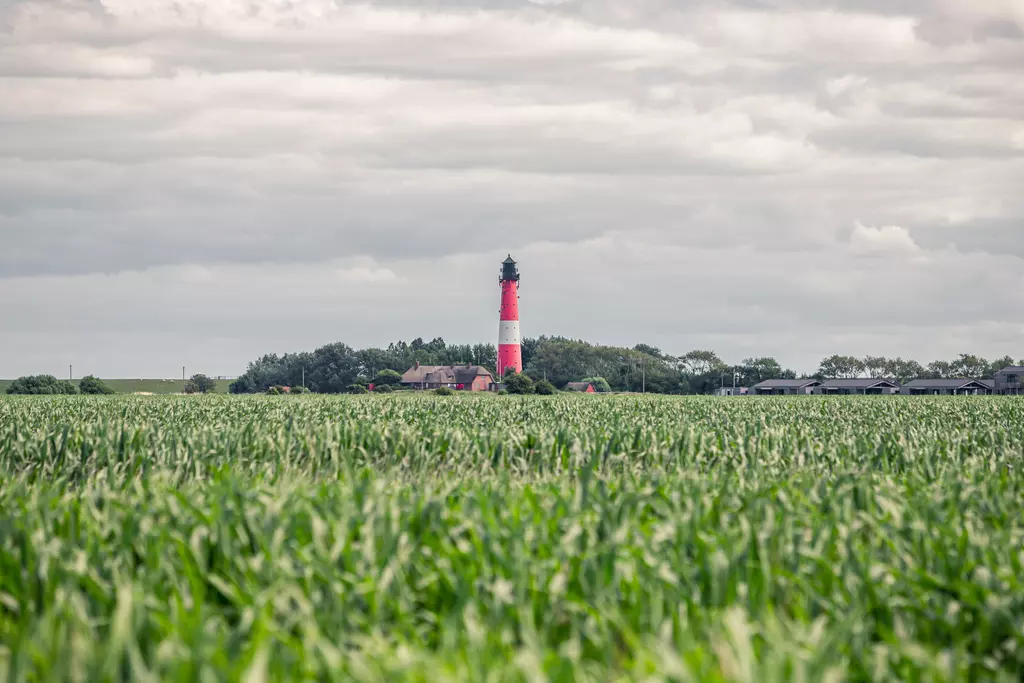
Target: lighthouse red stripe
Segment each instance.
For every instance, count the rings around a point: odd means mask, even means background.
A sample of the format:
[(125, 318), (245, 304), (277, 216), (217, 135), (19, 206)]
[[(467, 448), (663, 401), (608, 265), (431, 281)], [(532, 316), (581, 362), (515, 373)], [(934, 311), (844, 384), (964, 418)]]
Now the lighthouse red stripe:
[(518, 289), (518, 283), (514, 281), (506, 281), (502, 283), (502, 293), (500, 317), (501, 321), (519, 320)]

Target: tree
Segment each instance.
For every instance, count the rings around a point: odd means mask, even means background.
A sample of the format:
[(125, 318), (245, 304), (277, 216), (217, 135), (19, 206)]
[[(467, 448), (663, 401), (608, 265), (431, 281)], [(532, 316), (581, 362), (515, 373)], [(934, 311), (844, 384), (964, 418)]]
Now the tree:
[(927, 373), (930, 379), (944, 379), (953, 378), (954, 376), (951, 363), (943, 361), (933, 361), (927, 365)]
[(345, 393), (352, 394), (364, 394), (368, 393), (367, 387), (361, 384), (350, 384), (346, 389)]
[(7, 393), (13, 395), (73, 395), (78, 393), (78, 389), (70, 381), (58, 379), (51, 375), (38, 375), (34, 376), (19, 377), (7, 388)]
[(903, 383), (913, 379), (923, 378), (926, 372), (923, 366), (916, 361), (910, 360), (905, 360), (900, 357), (886, 361), (886, 367), (885, 371), (887, 376)]
[(862, 362), (865, 369), (869, 377), (873, 379), (883, 378), (887, 372), (888, 364), (888, 359), (884, 357), (878, 356), (879, 357), (869, 355), (864, 358)]
[(684, 370), (691, 375), (705, 375), (721, 368), (725, 368), (725, 364), (721, 359), (714, 351), (704, 350), (694, 350), (680, 357), (679, 360)]
[(822, 360), (817, 374), (824, 379), (835, 379), (839, 378), (848, 379), (860, 377), (866, 370), (864, 362), (857, 358), (852, 356), (833, 355)]
[(196, 374), (186, 382), (184, 390), (186, 394), (203, 394), (214, 393), (216, 390), (216, 382), (210, 378), (203, 374)]
[(990, 370), (991, 364), (985, 359), (972, 354), (966, 354), (960, 353), (958, 359), (950, 363), (950, 370), (953, 375), (965, 378), (985, 378), (988, 374)]
[(796, 372), (783, 368), (776, 359), (768, 357), (748, 358), (743, 360), (741, 365), (735, 369), (738, 373), (737, 384), (741, 386), (751, 386), (767, 380), (778, 379), (796, 379)]
[(374, 381), (375, 386), (388, 386), (392, 387), (401, 384), (402, 375), (398, 372), (390, 369), (380, 370), (375, 376)]
[(546, 380), (541, 380), (535, 384), (535, 393), (539, 395), (552, 395), (556, 393), (556, 390), (553, 384)]
[(654, 358), (660, 359), (664, 357), (664, 355), (660, 349), (656, 347), (641, 343), (637, 343), (633, 348), (633, 350), (639, 353), (650, 356)]
[(95, 376), (90, 375), (82, 378), (79, 384), (79, 390), (82, 394), (95, 395), (109, 395), (116, 392)]
[(522, 395), (534, 393), (535, 387), (533, 381), (527, 375), (514, 373), (505, 376), (505, 389), (511, 394), (517, 394)]

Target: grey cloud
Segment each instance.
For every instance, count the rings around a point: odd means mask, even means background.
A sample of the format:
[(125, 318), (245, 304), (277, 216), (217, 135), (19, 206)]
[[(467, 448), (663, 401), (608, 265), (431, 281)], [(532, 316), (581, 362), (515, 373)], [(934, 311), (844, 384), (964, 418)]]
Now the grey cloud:
[[(183, 348), (202, 361), (196, 330), (211, 339), (210, 362), (231, 373), (262, 350), (303, 348), (341, 338), (360, 345), (420, 334), (475, 341), (492, 337), (494, 260), (513, 250), (524, 260), (527, 334), (565, 333), (621, 344), (646, 339), (674, 350), (714, 343), (726, 354), (775, 353), (808, 370), (821, 350), (922, 356), (958, 352), (969, 341), (978, 353), (1024, 355), (1004, 346), (1019, 329), (1024, 206), (1018, 198), (1024, 177), (1024, 103), (1018, 87), (1024, 17), (1013, 2), (972, 3), (968, 0), (769, 1), (582, 0), (547, 6), (521, 1), (270, 2), (23, 0), (0, 8), (0, 313), (27, 322), (0, 335), (0, 375), (31, 370), (47, 359), (81, 353), (112, 373), (157, 372), (136, 343), (167, 359)], [(856, 225), (900, 227), (917, 248), (886, 254), (883, 241), (859, 252), (851, 242)], [(266, 330), (267, 310), (295, 333)], [(582, 264), (601, 278), (575, 278)]]

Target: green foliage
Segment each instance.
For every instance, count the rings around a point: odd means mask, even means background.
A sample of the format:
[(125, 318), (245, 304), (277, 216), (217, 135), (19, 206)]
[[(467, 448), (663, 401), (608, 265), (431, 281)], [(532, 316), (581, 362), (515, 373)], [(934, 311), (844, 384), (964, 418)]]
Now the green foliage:
[(309, 393), (305, 387), (299, 386), (289, 388), (292, 395), (300, 395), (304, 394)]
[(18, 378), (8, 388), (6, 393), (13, 395), (71, 395), (79, 393), (77, 387), (68, 380), (59, 380), (51, 375), (37, 375)]
[(557, 391), (554, 385), (550, 382), (546, 380), (541, 380), (535, 383), (534, 392), (539, 395), (554, 395)]
[(272, 396), (279, 396), (284, 393), (281, 388), (276, 386), (272, 386), (266, 390), (266, 394)]
[(505, 389), (501, 389), (495, 393), (500, 396), (505, 396), (509, 394), (509, 392)]
[(401, 384), (402, 374), (394, 370), (387, 369), (379, 371), (375, 376), (374, 381), (375, 386), (395, 386)]
[(350, 384), (346, 389), (345, 393), (352, 394), (364, 394), (368, 393), (367, 387), (361, 384)]
[(0, 399), (0, 672), (11, 681), (243, 680), (514, 681), (1015, 681), (1024, 667), (1021, 546), (1024, 530), (1024, 402), (1016, 398), (784, 398), (719, 401), (704, 398), (610, 397), (600, 401), (456, 396), (447, 401), (412, 394), (390, 402), (319, 396), (296, 402), (261, 397)]
[(382, 385), (375, 385), (373, 392), (376, 393), (391, 393), (395, 391), (395, 389), (392, 385), (384, 384)]
[(453, 396), (456, 392), (450, 388), (446, 387), (439, 387), (433, 391), (433, 394), (440, 396)]
[(510, 394), (526, 395), (534, 393), (535, 388), (533, 380), (527, 375), (512, 373), (506, 375), (504, 379), (504, 388)]
[(581, 381), (587, 382), (593, 385), (596, 392), (601, 393), (608, 393), (612, 391), (607, 380), (602, 377), (589, 377)]
[(184, 393), (189, 394), (206, 394), (215, 392), (217, 387), (216, 382), (210, 378), (203, 374), (195, 374), (185, 383)]
[(79, 390), (82, 394), (95, 395), (109, 395), (115, 393), (113, 389), (108, 386), (101, 380), (91, 375), (82, 378), (79, 384)]
[(417, 362), (426, 365), (449, 365), (470, 362), (495, 371), (497, 351), (493, 344), (449, 345), (440, 337), (428, 342), (418, 339), (410, 343), (402, 341), (390, 344), (386, 349), (376, 348), (356, 350), (343, 343), (330, 344), (314, 351), (282, 355), (268, 354), (250, 363), (246, 372), (231, 384), (230, 391), (237, 394), (258, 393), (273, 385), (294, 386), (304, 385), (315, 393), (334, 394), (346, 392), (349, 385), (356, 383), (397, 384), (402, 374)]

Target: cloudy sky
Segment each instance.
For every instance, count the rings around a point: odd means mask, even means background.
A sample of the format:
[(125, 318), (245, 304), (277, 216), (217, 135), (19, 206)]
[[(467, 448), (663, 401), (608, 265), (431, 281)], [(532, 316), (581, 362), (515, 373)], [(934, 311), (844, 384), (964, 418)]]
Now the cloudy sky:
[(40, 372), (162, 377), (188, 370), (232, 376), (262, 352), (310, 349), (338, 339), (359, 347), (420, 336), (458, 342), (495, 341), (499, 262), (510, 252), (521, 262), (523, 334), (559, 334), (618, 344), (651, 343), (676, 354), (709, 346), (733, 362), (757, 353), (809, 372), (830, 353), (902, 355), (926, 361), (963, 353), (1024, 355), (1024, 2), (1014, 0), (376, 0), (3, 0), (0, 4), (0, 350), (0, 378)]

